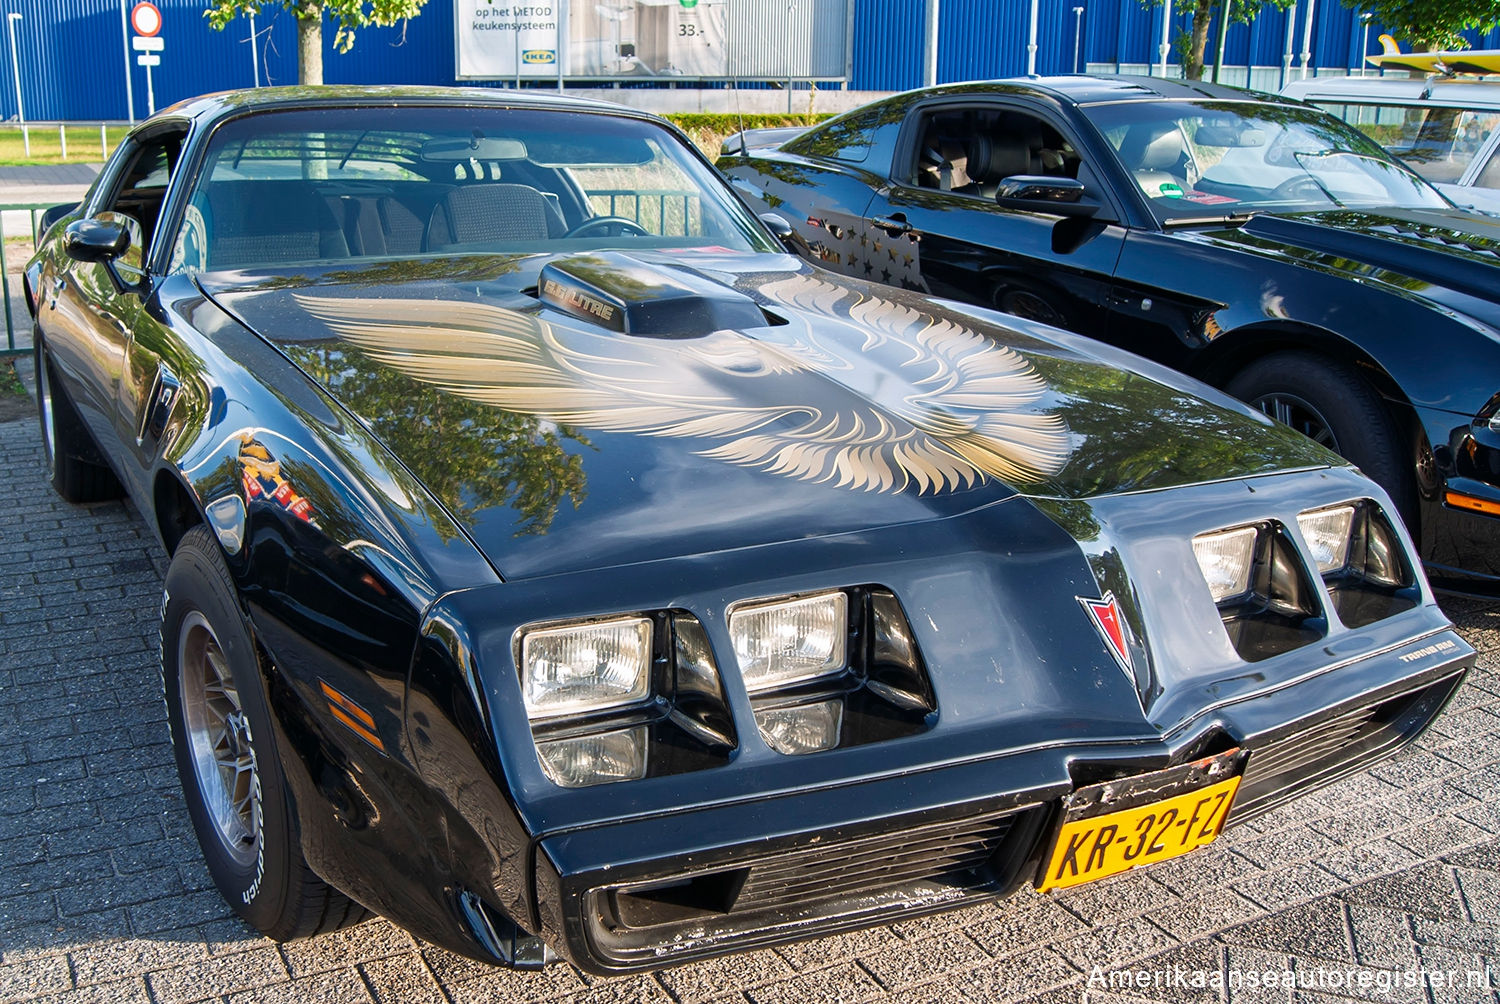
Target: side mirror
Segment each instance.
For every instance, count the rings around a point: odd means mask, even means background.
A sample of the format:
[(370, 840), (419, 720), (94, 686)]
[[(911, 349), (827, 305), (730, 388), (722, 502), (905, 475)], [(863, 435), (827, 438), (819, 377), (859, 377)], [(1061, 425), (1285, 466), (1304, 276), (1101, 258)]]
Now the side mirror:
[(1042, 176), (1017, 175), (1004, 178), (996, 194), (996, 203), (1004, 208), (1069, 217), (1085, 217), (1094, 215), (1100, 208), (1099, 203), (1082, 201), (1087, 189), (1083, 183), (1069, 178)]
[(805, 257), (813, 257), (812, 249), (804, 237), (781, 215), (774, 213), (762, 213), (758, 218), (786, 249), (790, 253)]
[(62, 247), (65, 254), (74, 261), (95, 263), (110, 262), (124, 254), (131, 246), (131, 234), (123, 224), (95, 219), (81, 219), (69, 224), (63, 232)]
[(52, 206), (40, 214), (37, 224), (37, 243), (41, 243), (41, 238), (46, 235), (55, 223), (79, 209), (79, 203)]

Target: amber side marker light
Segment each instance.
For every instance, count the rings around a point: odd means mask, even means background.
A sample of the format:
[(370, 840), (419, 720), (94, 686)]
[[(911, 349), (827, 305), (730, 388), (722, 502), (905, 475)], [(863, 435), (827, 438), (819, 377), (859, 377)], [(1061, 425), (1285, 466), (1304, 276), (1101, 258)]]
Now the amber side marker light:
[(1495, 502), (1463, 494), (1451, 490), (1445, 492), (1445, 500), (1448, 505), (1492, 515), (1500, 515), (1500, 503)]
[(383, 742), (374, 731), (375, 723), (371, 714), (350, 698), (333, 688), (326, 682), (320, 680), (320, 687), (329, 704), (329, 709), (335, 718), (381, 752), (385, 752)]

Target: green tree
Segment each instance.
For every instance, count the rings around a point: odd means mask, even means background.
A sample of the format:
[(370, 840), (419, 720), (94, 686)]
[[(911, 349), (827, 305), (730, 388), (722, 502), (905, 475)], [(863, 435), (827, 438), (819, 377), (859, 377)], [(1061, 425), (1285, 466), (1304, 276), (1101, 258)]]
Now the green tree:
[[(1183, 67), (1184, 77), (1193, 80), (1201, 80), (1203, 76), (1206, 49), (1211, 29), (1223, 8), (1222, 0), (1192, 0), (1180, 7), (1190, 14), (1191, 22), (1187, 32), (1179, 32), (1173, 43)], [(1234, 23), (1248, 24), (1265, 8), (1286, 9), (1293, 0), (1231, 0), (1229, 7), (1229, 20)], [(1159, 7), (1162, 0), (1142, 0), (1143, 6)]]
[(1467, 30), (1488, 31), (1500, 25), (1500, 0), (1342, 0), (1346, 6), (1373, 13), (1375, 22), (1384, 26), (1397, 39), (1408, 43), (1413, 51), (1445, 51), (1467, 49), (1470, 45), (1460, 32)]
[(237, 15), (255, 16), (265, 7), (282, 7), (296, 18), (298, 38), (299, 84), (323, 84), (322, 51), (322, 28), (325, 15), (336, 23), (335, 45), (339, 52), (347, 52), (352, 46), (356, 29), (371, 25), (390, 26), (418, 15), (427, 0), (209, 0), (205, 15), (214, 29), (223, 30)]

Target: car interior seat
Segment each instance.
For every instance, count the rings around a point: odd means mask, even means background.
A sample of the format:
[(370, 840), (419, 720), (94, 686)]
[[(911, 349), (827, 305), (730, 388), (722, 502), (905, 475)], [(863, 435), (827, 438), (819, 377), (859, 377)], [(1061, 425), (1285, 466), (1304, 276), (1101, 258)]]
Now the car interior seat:
[(973, 193), (991, 199), (997, 194), (1000, 184), (1007, 176), (1039, 174), (1041, 170), (1040, 160), (1033, 156), (1029, 140), (1021, 134), (1007, 134), (985, 135), (980, 134), (970, 137), (967, 146), (967, 160)]
[(561, 237), (568, 229), (553, 202), (537, 189), (526, 185), (510, 183), (483, 183), (457, 186), (448, 191), (434, 209), (429, 220), (424, 244), (429, 251), (449, 246), (479, 243), (546, 240)]

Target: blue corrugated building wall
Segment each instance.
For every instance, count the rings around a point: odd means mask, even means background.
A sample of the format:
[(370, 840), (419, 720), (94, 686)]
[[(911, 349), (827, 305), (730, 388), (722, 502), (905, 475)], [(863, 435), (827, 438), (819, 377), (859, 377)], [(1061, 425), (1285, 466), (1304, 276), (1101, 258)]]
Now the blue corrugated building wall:
[[(27, 120), (121, 120), (128, 117), (125, 89), (126, 50), (120, 0), (0, 0), (0, 11), (22, 15), (13, 25)], [(1040, 0), (1037, 68), (1040, 73), (1071, 72), (1074, 65), (1075, 7), (1084, 6), (1078, 66), (1156, 63), (1161, 39), (1161, 8), (1144, 8), (1137, 0)], [(157, 108), (203, 92), (252, 86), (250, 24), (241, 17), (222, 33), (209, 29), (202, 0), (155, 0), (163, 15), (161, 64), (152, 73)], [(454, 84), (454, 14), (452, 0), (429, 0), (423, 14), (402, 27), (361, 30), (349, 55), (333, 52), (331, 27), (325, 29), (325, 78), (332, 83)], [(940, 81), (1012, 76), (1026, 72), (1029, 0), (941, 0), (938, 71)], [(922, 84), (925, 0), (855, 0), (849, 87), (860, 90), (900, 90)], [(1363, 33), (1356, 13), (1335, 0), (1318, 0), (1314, 22), (1314, 66), (1339, 69), (1359, 66)], [(1288, 14), (1270, 9), (1249, 25), (1230, 26), (1225, 66), (1281, 66)], [(296, 82), (296, 31), (291, 15), (275, 7), (255, 21), (260, 84)], [(17, 113), (8, 40), (0, 53), (0, 118), (13, 119)], [(136, 119), (146, 113), (146, 77), (129, 52)], [(1500, 31), (1471, 38), (1477, 48), (1500, 48)], [(1294, 48), (1300, 52), (1305, 1), (1297, 12)], [(1174, 12), (1174, 34), (1189, 23), (1180, 10)], [(1377, 51), (1378, 24), (1369, 33), (1370, 50)]]

